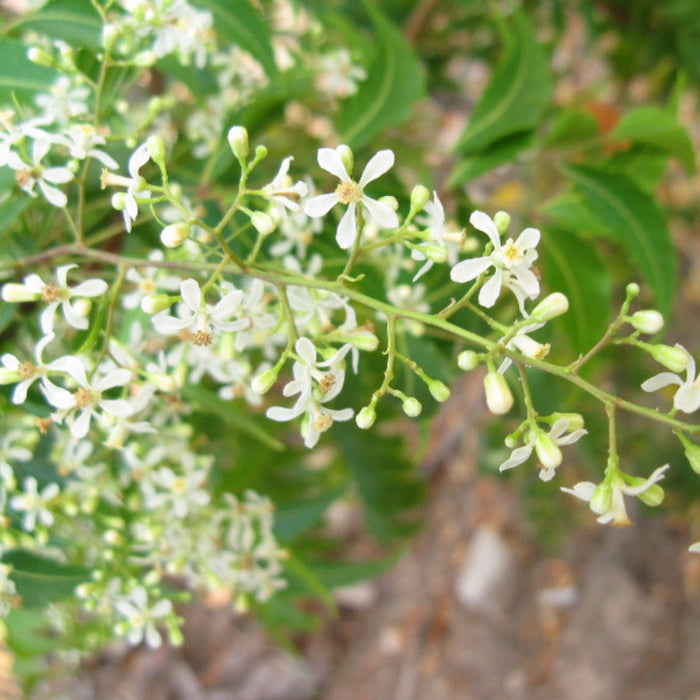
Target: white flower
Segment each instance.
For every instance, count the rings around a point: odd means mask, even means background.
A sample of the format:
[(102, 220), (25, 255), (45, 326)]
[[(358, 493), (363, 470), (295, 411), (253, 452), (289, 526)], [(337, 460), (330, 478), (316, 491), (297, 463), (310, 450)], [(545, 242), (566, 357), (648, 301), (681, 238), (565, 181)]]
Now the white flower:
[(54, 362), (58, 367), (69, 374), (79, 385), (75, 393), (48, 383), (42, 384), (42, 390), (51, 404), (60, 410), (52, 417), (59, 423), (65, 418), (71, 433), (77, 439), (85, 438), (89, 430), (91, 418), (100, 416), (100, 411), (116, 417), (125, 417), (133, 413), (133, 406), (125, 399), (106, 399), (101, 395), (109, 389), (125, 385), (131, 380), (131, 372), (126, 369), (112, 369), (102, 376), (97, 374), (88, 380), (84, 364), (76, 357), (66, 357)]
[(39, 189), (46, 200), (54, 206), (61, 208), (66, 206), (68, 196), (54, 185), (67, 183), (75, 177), (72, 171), (65, 167), (46, 167), (40, 163), (48, 152), (51, 144), (48, 139), (36, 139), (33, 144), (31, 154), (32, 162), (28, 165), (14, 152), (9, 153), (6, 160), (6, 164), (15, 171), (15, 178), (20, 188), (31, 196), (36, 198), (35, 185), (38, 185)]
[(478, 300), (483, 307), (490, 308), (495, 304), (503, 286), (510, 288), (516, 296), (522, 310), (524, 298), (535, 298), (539, 293), (539, 282), (530, 268), (538, 256), (535, 248), (540, 238), (539, 230), (527, 227), (514, 242), (510, 237), (503, 246), (498, 230), (493, 220), (483, 212), (475, 211), (470, 217), (470, 223), (479, 230), (487, 234), (493, 245), (493, 251), (488, 255), (459, 262), (452, 268), (451, 277), (453, 281), (463, 283), (475, 279), (490, 267), (494, 267), (494, 273), (480, 289)]
[(322, 148), (318, 150), (318, 164), (325, 170), (338, 177), (341, 181), (335, 192), (316, 196), (308, 199), (303, 211), (312, 218), (322, 217), (337, 203), (349, 205), (337, 228), (336, 239), (342, 249), (351, 248), (358, 234), (356, 223), (356, 209), (359, 202), (379, 227), (387, 229), (398, 228), (399, 222), (396, 213), (387, 205), (370, 198), (364, 194), (364, 187), (388, 171), (394, 165), (394, 154), (390, 149), (381, 150), (372, 157), (365, 168), (358, 183), (354, 182), (348, 173), (339, 154), (348, 147), (340, 146), (336, 149)]
[(204, 303), (200, 287), (197, 281), (193, 279), (188, 279), (181, 282), (180, 289), (182, 301), (178, 306), (179, 317), (170, 316), (166, 311), (156, 314), (152, 320), (157, 331), (166, 335), (175, 334), (187, 329), (191, 334), (193, 344), (201, 346), (211, 345), (213, 341), (213, 331), (234, 332), (248, 327), (250, 321), (246, 318), (231, 320), (236, 313), (243, 298), (243, 291), (236, 289), (228, 293), (214, 306)]
[(262, 191), (265, 196), (269, 198), (276, 207), (277, 212), (282, 219), (286, 216), (288, 210), (292, 212), (297, 212), (300, 208), (298, 202), (299, 199), (306, 196), (308, 189), (307, 185), (302, 181), (298, 181), (293, 184), (288, 172), (293, 156), (284, 158), (277, 173), (271, 182), (263, 187)]
[(541, 462), (539, 477), (544, 481), (549, 481), (554, 477), (556, 467), (561, 463), (561, 453), (556, 446), (573, 444), (588, 432), (583, 428), (577, 429), (568, 434), (565, 434), (569, 427), (569, 420), (561, 418), (555, 421), (548, 432), (539, 434), (532, 430), (528, 431), (525, 440), (526, 444), (513, 450), (509, 458), (500, 465), (500, 472), (520, 465), (528, 459), (535, 449)]
[(694, 412), (700, 408), (700, 376), (696, 377), (696, 364), (694, 358), (680, 345), (675, 346), (687, 354), (688, 362), (686, 369), (686, 380), (682, 380), (679, 375), (669, 372), (663, 372), (645, 381), (641, 386), (644, 391), (651, 392), (656, 391), (670, 385), (680, 385), (674, 395), (673, 404), (675, 409), (688, 413)]
[(35, 529), (37, 521), (48, 528), (54, 521), (54, 515), (47, 507), (50, 501), (58, 495), (60, 490), (58, 485), (54, 483), (47, 484), (39, 493), (37, 481), (34, 477), (28, 477), (24, 479), (23, 486), (24, 493), (13, 497), (10, 502), (10, 507), (15, 510), (24, 512), (23, 521), (23, 528), (30, 533)]
[(689, 551), (691, 552), (700, 554), (700, 542), (698, 542), (693, 544), (689, 547)]
[[(579, 482), (571, 489), (562, 487), (561, 490), (589, 503), (592, 511), (598, 515), (597, 521), (602, 524), (629, 525), (630, 521), (624, 503), (624, 495), (639, 496), (647, 492), (665, 477), (665, 471), (671, 466), (667, 464), (655, 470), (647, 479), (636, 479), (620, 473), (615, 475), (607, 482), (597, 485), (591, 482)], [(625, 479), (634, 482), (629, 484)]]
[(38, 94), (35, 98), (35, 102), (42, 110), (42, 116), (49, 122), (56, 121), (62, 124), (88, 112), (87, 102), (90, 95), (90, 88), (83, 85), (74, 85), (68, 76), (61, 75), (51, 87), (49, 92)]
[(366, 79), (367, 73), (363, 67), (352, 63), (352, 58), (349, 51), (345, 48), (340, 48), (320, 57), (318, 62), (319, 73), (316, 77), (316, 85), (319, 91), (330, 97), (345, 98), (354, 94), (358, 88), (357, 83)]
[(114, 608), (125, 620), (124, 628), (128, 642), (133, 645), (137, 645), (144, 641), (150, 648), (159, 648), (162, 643), (162, 638), (156, 627), (159, 621), (169, 616), (172, 611), (172, 602), (166, 599), (161, 599), (150, 608), (146, 589), (140, 586), (131, 591), (126, 599), (118, 600), (114, 603)]
[(66, 130), (65, 135), (56, 137), (57, 142), (67, 147), (71, 156), (78, 160), (84, 160), (91, 156), (100, 161), (105, 167), (115, 169), (119, 166), (117, 163), (108, 153), (96, 147), (106, 144), (105, 138), (96, 132), (95, 127), (89, 124), (73, 124)]
[(138, 204), (140, 200), (147, 200), (151, 198), (151, 193), (144, 178), (139, 175), (140, 168), (144, 166), (151, 156), (148, 144), (144, 143), (134, 150), (128, 162), (127, 167), (130, 177), (120, 176), (103, 169), (101, 179), (101, 186), (103, 190), (108, 186), (119, 186), (126, 187), (126, 193), (116, 193), (112, 198), (112, 206), (122, 212), (126, 230), (131, 233), (132, 223), (138, 215)]
[(329, 429), (334, 421), (349, 421), (353, 415), (352, 409), (333, 410), (321, 405), (330, 401), (341, 392), (344, 382), (345, 372), (340, 365), (350, 348), (349, 344), (344, 345), (328, 360), (320, 362), (316, 360), (316, 349), (310, 339), (302, 337), (295, 344), (295, 350), (299, 358), (292, 367), (294, 378), (283, 387), (283, 396), (300, 395), (292, 408), (274, 406), (267, 409), (266, 416), (272, 420), (286, 422), (304, 414), (301, 431), (306, 447), (312, 448), (317, 443), (321, 433)]
[[(436, 191), (433, 191), (433, 200), (428, 200), (424, 207), (427, 217), (416, 217), (417, 222), (427, 227), (430, 237), (429, 242), (418, 244), (419, 248), (432, 244), (444, 247), (448, 264), (455, 265), (460, 248), (464, 239), (464, 232), (446, 231), (445, 211)], [(416, 260), (426, 260), (425, 264), (417, 272), (412, 281), (415, 282), (432, 267), (434, 261), (426, 258), (424, 252), (418, 249), (411, 249), (411, 257)]]
[(193, 470), (181, 475), (176, 474), (173, 470), (167, 467), (162, 467), (152, 474), (150, 481), (143, 482), (145, 506), (150, 509), (167, 507), (168, 512), (172, 512), (177, 518), (184, 518), (193, 510), (207, 505), (211, 499), (206, 489), (207, 474), (204, 469)]
[(92, 278), (84, 281), (73, 287), (68, 287), (67, 282), (68, 271), (79, 266), (73, 263), (56, 268), (55, 274), (56, 282), (44, 283), (37, 274), (31, 274), (26, 277), (21, 285), (7, 284), (3, 287), (2, 296), (5, 301), (18, 301), (39, 300), (49, 304), (40, 316), (40, 327), (44, 334), (52, 334), (55, 312), (60, 304), (65, 319), (72, 327), (83, 330), (88, 328), (88, 321), (81, 309), (71, 305), (71, 299), (75, 298), (96, 297), (105, 293), (108, 287), (106, 281), (96, 278)]

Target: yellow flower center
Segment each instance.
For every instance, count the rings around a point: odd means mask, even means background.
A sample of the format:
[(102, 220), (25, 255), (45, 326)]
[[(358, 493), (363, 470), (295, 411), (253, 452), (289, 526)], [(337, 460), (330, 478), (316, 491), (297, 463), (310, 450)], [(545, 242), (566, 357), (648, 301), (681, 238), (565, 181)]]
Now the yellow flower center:
[(509, 267), (516, 263), (523, 255), (522, 251), (510, 238), (502, 249), (504, 264)]
[(319, 388), (322, 394), (325, 394), (334, 386), (336, 379), (334, 375), (329, 373), (323, 376), (319, 382)]
[(363, 189), (356, 183), (351, 181), (349, 182), (342, 182), (337, 186), (336, 190), (339, 200), (342, 204), (348, 204), (359, 201), (363, 195)]
[(22, 379), (28, 379), (35, 375), (37, 371), (37, 367), (31, 363), (27, 361), (20, 363), (18, 369), (18, 373)]
[(60, 300), (61, 296), (61, 291), (59, 287), (54, 283), (49, 283), (43, 288), (41, 296), (42, 301), (46, 303), (51, 303)]
[(95, 400), (94, 395), (92, 391), (84, 387), (80, 387), (77, 391), (75, 395), (76, 401), (76, 407), (80, 409), (84, 408), (93, 404)]

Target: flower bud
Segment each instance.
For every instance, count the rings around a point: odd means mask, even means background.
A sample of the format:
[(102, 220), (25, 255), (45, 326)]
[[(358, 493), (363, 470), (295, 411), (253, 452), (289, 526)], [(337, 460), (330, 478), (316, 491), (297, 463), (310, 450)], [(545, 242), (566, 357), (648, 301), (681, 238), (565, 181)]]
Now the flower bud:
[(141, 301), (141, 309), (148, 314), (154, 314), (167, 309), (171, 307), (175, 300), (174, 298), (169, 295), (163, 294), (151, 294), (144, 297)]
[(160, 391), (164, 393), (171, 393), (177, 388), (175, 379), (171, 376), (167, 374), (158, 372), (147, 373), (147, 380)]
[(427, 384), (431, 394), (435, 400), (441, 403), (447, 400), (450, 395), (450, 390), (448, 386), (441, 381), (437, 380), (430, 380)]
[(503, 211), (498, 211), (494, 216), (493, 220), (496, 227), (500, 236), (503, 236), (506, 232), (511, 222), (511, 218), (509, 214)]
[(513, 396), (503, 375), (493, 370), (488, 372), (484, 379), (484, 385), (487, 405), (490, 411), (498, 416), (506, 413), (512, 408), (514, 401)]
[(410, 200), (410, 208), (412, 212), (417, 212), (421, 210), (427, 202), (430, 196), (429, 190), (424, 186), (419, 184), (414, 187), (411, 193)]
[(353, 170), (354, 166), (354, 157), (352, 151), (348, 145), (343, 144), (336, 147), (336, 152), (340, 158), (348, 173), (348, 174), (352, 175)]
[(593, 512), (599, 515), (601, 515), (608, 512), (612, 504), (612, 487), (606, 483), (600, 483), (594, 491), (590, 501), (590, 507)]
[(249, 151), (249, 138), (247, 129), (242, 126), (234, 126), (229, 129), (227, 137), (229, 144), (234, 155), (239, 161), (247, 158)]
[(12, 384), (20, 381), (22, 377), (18, 371), (4, 368), (0, 368), (0, 385)]
[(279, 370), (275, 367), (268, 369), (255, 377), (251, 383), (251, 388), (253, 392), (260, 394), (265, 394), (275, 383), (277, 381)]
[(16, 303), (35, 301), (40, 298), (41, 294), (32, 291), (23, 284), (13, 283), (6, 283), (2, 289), (2, 299), (7, 302)]
[(465, 371), (470, 371), (476, 368), (480, 363), (480, 358), (479, 354), (471, 350), (465, 350), (458, 355), (457, 362), (459, 368)]
[[(664, 489), (658, 484), (652, 484), (644, 491), (638, 495), (639, 499), (648, 506), (655, 507), (661, 504), (664, 498)], [(642, 483), (646, 480), (642, 478), (640, 480)]]
[(273, 232), (276, 226), (275, 222), (271, 216), (264, 212), (256, 211), (251, 215), (251, 223), (261, 236), (266, 236)]
[(427, 259), (440, 264), (445, 262), (447, 258), (447, 251), (445, 247), (437, 244), (426, 244), (428, 245), (421, 246), (420, 249)]
[(640, 292), (640, 286), (636, 283), (629, 283), (626, 287), (626, 293), (627, 297), (630, 301), (638, 296)]
[(545, 297), (535, 308), (532, 313), (531, 318), (539, 322), (545, 322), (561, 315), (567, 312), (569, 308), (569, 302), (567, 297), (561, 292), (554, 292)]
[(258, 145), (255, 150), (255, 161), (258, 162), (264, 159), (268, 155), (268, 150), (266, 146), (262, 145)]
[(107, 53), (111, 53), (119, 36), (119, 27), (115, 24), (108, 23), (103, 26), (102, 35), (102, 43)]
[(567, 430), (571, 432), (584, 428), (584, 419), (582, 415), (577, 413), (565, 413), (555, 412), (550, 417), (553, 423), (562, 418), (568, 422)]
[(80, 316), (84, 317), (88, 316), (92, 308), (92, 303), (89, 299), (85, 298), (80, 298), (75, 301), (72, 305), (73, 310)]
[(191, 225), (187, 223), (182, 222), (168, 225), (161, 231), (160, 238), (163, 245), (169, 248), (175, 248), (180, 246), (183, 242), (189, 238), (191, 231)]
[(664, 324), (664, 320), (662, 314), (654, 310), (642, 310), (634, 313), (630, 318), (629, 321), (634, 328), (645, 334), (653, 334), (661, 330)]
[(372, 427), (376, 420), (376, 411), (372, 405), (367, 405), (359, 411), (355, 419), (356, 425), (361, 429), (368, 429)]
[[(123, 211), (126, 207), (126, 195), (122, 192), (118, 192), (113, 195), (111, 199), (111, 204), (113, 208), (117, 211)], [(102, 187), (103, 189), (110, 184), (109, 178), (103, 176), (103, 183)], [(104, 174), (107, 171), (103, 171)]]
[(683, 444), (685, 456), (691, 467), (696, 473), (700, 474), (700, 446), (693, 443), (681, 433), (677, 433), (679, 438)]
[(157, 62), (158, 58), (157, 54), (150, 50), (146, 50), (139, 53), (134, 57), (133, 61), (134, 65), (141, 67), (149, 67), (153, 65)]
[(409, 417), (415, 417), (419, 416), (422, 411), (422, 406), (420, 402), (414, 397), (410, 397), (403, 401), (402, 408), (405, 414)]
[(166, 169), (166, 164), (167, 154), (165, 141), (161, 136), (153, 135), (148, 138), (146, 142), (146, 146), (151, 158), (159, 167), (162, 171)]
[(344, 342), (348, 342), (354, 347), (363, 351), (373, 352), (379, 347), (379, 339), (369, 330), (365, 328), (358, 328), (350, 332), (342, 338)]
[(55, 65), (55, 59), (48, 52), (41, 48), (37, 47), (31, 47), (27, 52), (27, 57), (31, 62), (41, 66), (52, 67)]
[(650, 353), (655, 360), (666, 367), (673, 372), (679, 373), (686, 369), (689, 359), (687, 352), (678, 346), (673, 347), (662, 344), (653, 345), (648, 348)]
[(535, 442), (535, 450), (538, 458), (544, 467), (548, 469), (553, 469), (561, 464), (563, 456), (559, 447), (551, 436), (545, 433), (540, 431), (537, 436)]

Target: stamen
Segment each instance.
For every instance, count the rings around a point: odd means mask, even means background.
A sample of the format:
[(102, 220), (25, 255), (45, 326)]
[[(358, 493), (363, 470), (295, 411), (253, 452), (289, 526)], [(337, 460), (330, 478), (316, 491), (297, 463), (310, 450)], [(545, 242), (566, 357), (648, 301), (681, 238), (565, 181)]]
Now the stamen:
[(362, 200), (363, 190), (357, 183), (351, 181), (349, 182), (342, 182), (337, 186), (336, 190), (340, 203), (344, 204), (348, 204)]

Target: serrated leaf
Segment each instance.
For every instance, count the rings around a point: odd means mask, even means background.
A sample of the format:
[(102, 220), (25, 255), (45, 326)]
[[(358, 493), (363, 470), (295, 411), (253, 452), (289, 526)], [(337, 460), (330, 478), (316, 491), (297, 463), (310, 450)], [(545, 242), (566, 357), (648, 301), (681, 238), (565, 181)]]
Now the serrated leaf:
[(5, 553), (2, 558), (2, 562), (12, 566), (11, 578), (14, 582), (24, 607), (40, 607), (72, 595), (76, 586), (89, 578), (89, 570), (83, 567), (69, 565), (23, 550), (13, 550)]
[(652, 197), (639, 188), (632, 179), (623, 174), (595, 168), (579, 166), (569, 166), (566, 171), (575, 183), (586, 205), (599, 220), (609, 226), (611, 234), (627, 253), (653, 291), (657, 306), (662, 313), (669, 313), (674, 294), (676, 269), (676, 255), (667, 225), (662, 212)]
[(220, 39), (231, 44), (236, 45), (250, 53), (263, 67), (268, 76), (277, 73), (269, 30), (261, 15), (248, 0), (194, 0), (193, 4), (211, 12), (214, 18), (214, 26)]
[(674, 116), (664, 109), (652, 106), (643, 106), (628, 112), (621, 117), (609, 137), (611, 141), (630, 141), (656, 147), (675, 157), (689, 174), (693, 174), (696, 169), (696, 162), (693, 144), (687, 132), (679, 125)]
[(13, 94), (23, 99), (35, 92), (47, 92), (60, 74), (53, 69), (32, 63), (27, 57), (27, 47), (23, 42), (13, 39), (1, 38), (0, 43), (0, 106), (10, 106), (13, 102)]
[(570, 340), (575, 352), (582, 353), (589, 349), (601, 336), (607, 327), (609, 320), (601, 310), (610, 307), (610, 276), (603, 262), (590, 242), (581, 238), (575, 234), (561, 229), (549, 229), (544, 232), (543, 241), (540, 247), (544, 280), (549, 290), (562, 292), (568, 297), (570, 304), (569, 310), (559, 321)]
[(489, 146), (485, 151), (467, 155), (460, 160), (450, 174), (447, 185), (449, 187), (454, 187), (474, 180), (502, 164), (513, 161), (519, 152), (531, 146), (533, 142), (533, 132), (527, 132), (512, 134)]
[(360, 84), (357, 93), (342, 103), (339, 115), (339, 130), (342, 141), (354, 148), (360, 148), (386, 128), (401, 123), (409, 116), (413, 103), (423, 96), (425, 80), (422, 67), (398, 30), (369, 2), (363, 2), (372, 21), (377, 48), (368, 68), (368, 78)]
[(51, 38), (60, 39), (77, 48), (88, 47), (96, 50), (102, 46), (101, 37), (103, 24), (100, 16), (90, 0), (51, 0), (35, 13), (23, 15), (12, 27), (19, 27), (23, 30), (30, 30), (45, 34)]
[(473, 111), (468, 124), (455, 149), (464, 154), (485, 150), (490, 145), (512, 134), (533, 129), (538, 125), (551, 96), (551, 83), (547, 58), (543, 49), (539, 46), (534, 31), (529, 21), (522, 12), (515, 12), (505, 26), (504, 38), (505, 52), (484, 93)]

